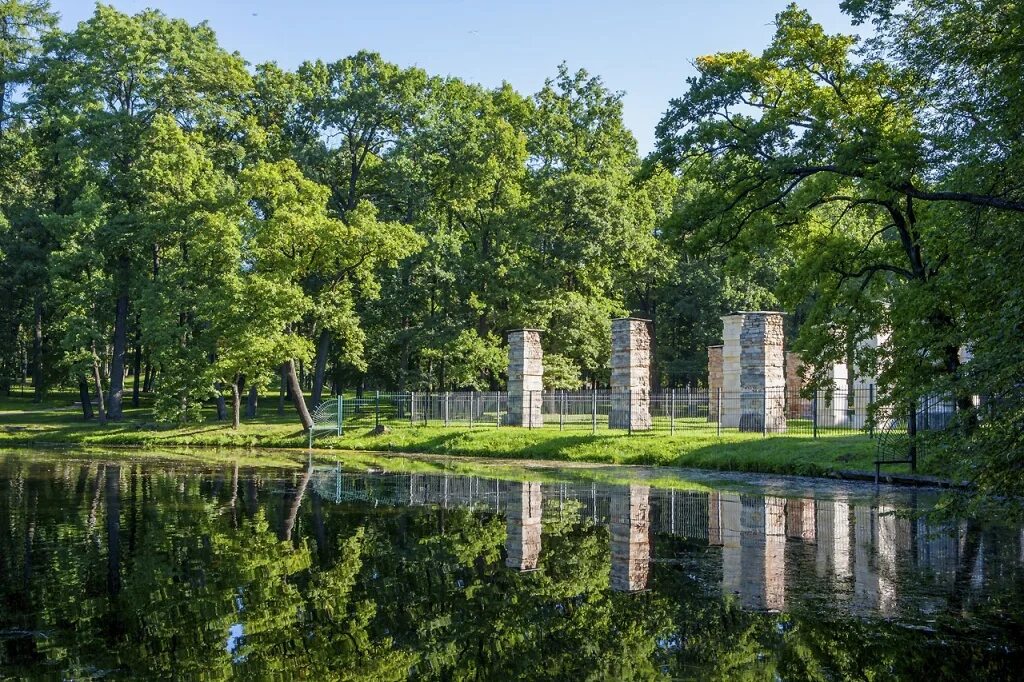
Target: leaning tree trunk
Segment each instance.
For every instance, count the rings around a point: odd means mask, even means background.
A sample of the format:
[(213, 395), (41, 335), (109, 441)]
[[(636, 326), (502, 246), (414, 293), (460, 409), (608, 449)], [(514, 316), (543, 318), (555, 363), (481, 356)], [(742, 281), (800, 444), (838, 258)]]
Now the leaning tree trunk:
[(320, 334), (318, 341), (315, 361), (313, 382), (311, 399), (311, 403), (314, 408), (321, 404), (326, 370), (327, 360), (330, 349), (330, 333), (327, 329), (323, 329)]
[(124, 386), (125, 360), (127, 341), (128, 308), (129, 302), (127, 293), (123, 293), (117, 298), (113, 343), (113, 353), (111, 361), (109, 398), (108, 405), (108, 415), (110, 419), (118, 420), (123, 417), (122, 407)]
[(304, 429), (308, 430), (312, 428), (313, 424), (312, 418), (306, 405), (296, 372), (295, 364), (294, 360), (288, 360), (285, 364), (287, 378), (293, 404), (298, 414)]
[(89, 388), (88, 381), (84, 375), (80, 375), (78, 380), (80, 399), (82, 406), (83, 416), (84, 420), (88, 421), (93, 419), (93, 413)]
[(97, 357), (94, 344), (92, 349), (93, 361), (92, 365), (93, 375), (97, 397), (98, 405), (97, 404), (99, 420), (101, 424), (106, 422), (106, 414), (104, 400), (104, 395), (98, 357)]

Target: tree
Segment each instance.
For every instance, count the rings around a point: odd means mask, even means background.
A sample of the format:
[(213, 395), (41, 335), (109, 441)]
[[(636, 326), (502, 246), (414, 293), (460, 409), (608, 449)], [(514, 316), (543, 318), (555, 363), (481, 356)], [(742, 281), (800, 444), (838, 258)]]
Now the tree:
[(219, 166), (236, 162), (239, 150), (228, 132), (237, 124), (237, 97), (250, 86), (251, 79), (240, 57), (223, 52), (207, 25), (192, 26), (150, 10), (129, 17), (106, 5), (98, 5), (95, 14), (69, 34), (57, 34), (47, 40), (46, 55), (32, 89), (31, 100), (39, 106), (60, 104), (62, 117), (68, 124), (69, 143), (85, 161), (105, 208), (105, 221), (97, 227), (99, 254), (112, 279), (116, 295), (111, 346), (109, 408), (110, 418), (121, 418), (130, 307), (147, 275), (160, 267), (160, 252), (144, 240), (139, 216), (145, 209), (139, 187), (134, 183), (136, 162), (143, 157), (148, 133), (160, 114), (174, 118), (183, 128), (204, 134), (213, 148), (211, 156)]

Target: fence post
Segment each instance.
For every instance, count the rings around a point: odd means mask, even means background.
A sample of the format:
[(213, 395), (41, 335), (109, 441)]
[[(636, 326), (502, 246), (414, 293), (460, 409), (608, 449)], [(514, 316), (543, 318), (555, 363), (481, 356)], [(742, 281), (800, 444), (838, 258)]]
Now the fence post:
[(765, 437), (767, 436), (767, 416), (768, 412), (767, 405), (767, 394), (768, 390), (766, 387), (762, 392), (762, 436)]
[(379, 402), (379, 398), (380, 394), (378, 389), (375, 393), (375, 430), (379, 429), (380, 423)]
[(469, 394), (469, 426), (472, 430), (474, 423), (474, 392), (472, 389)]
[[(865, 408), (865, 417), (868, 421), (868, 413), (875, 400), (875, 386), (873, 383), (869, 385), (869, 391), (868, 404)], [(873, 439), (874, 433), (873, 417), (869, 422), (869, 437)]]
[(818, 438), (818, 391), (816, 388), (812, 401), (812, 420), (813, 438)]
[(343, 393), (339, 391), (338, 396), (337, 430), (337, 433), (339, 437), (343, 435)]
[(444, 398), (443, 410), (443, 416), (444, 426), (447, 427), (449, 426), (449, 408), (450, 392), (446, 390)]
[(501, 422), (500, 399), (500, 391), (495, 391), (495, 400), (496, 422), (496, 427), (500, 427)]
[(596, 435), (597, 421), (597, 388), (595, 387), (592, 391), (592, 434)]
[(675, 405), (676, 393), (675, 388), (671, 389), (670, 410), (670, 435), (674, 435), (675, 431), (674, 423), (675, 411)]
[(559, 430), (562, 431), (564, 427), (564, 423), (565, 397), (565, 392), (563, 388), (559, 410)]
[(409, 408), (409, 416), (410, 426), (412, 426), (414, 422), (415, 416), (415, 391), (411, 391), (409, 395), (409, 399), (410, 403)]
[(721, 436), (722, 408), (722, 388), (718, 386), (717, 391), (717, 417), (716, 421), (717, 431), (717, 435)]

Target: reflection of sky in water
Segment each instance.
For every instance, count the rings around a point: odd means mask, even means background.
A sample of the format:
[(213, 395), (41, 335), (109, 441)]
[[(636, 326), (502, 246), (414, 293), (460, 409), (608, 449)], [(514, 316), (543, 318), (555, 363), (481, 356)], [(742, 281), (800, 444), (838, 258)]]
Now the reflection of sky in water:
[(243, 634), (243, 626), (240, 622), (232, 625), (228, 629), (228, 633), (226, 645), (226, 649), (228, 653), (234, 654), (238, 647)]

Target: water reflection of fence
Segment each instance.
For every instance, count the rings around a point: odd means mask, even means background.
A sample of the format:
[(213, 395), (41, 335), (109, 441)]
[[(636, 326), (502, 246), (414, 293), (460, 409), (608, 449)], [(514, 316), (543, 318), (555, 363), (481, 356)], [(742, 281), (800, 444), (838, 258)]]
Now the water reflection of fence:
[[(368, 392), (359, 397), (344, 395), (323, 402), (314, 412), (315, 430), (342, 434), (345, 428), (441, 426), (480, 428), (516, 425), (521, 427), (582, 431), (619, 430), (631, 433), (652, 432), (701, 432), (746, 431), (766, 435), (783, 433), (813, 435), (873, 432), (871, 417), (876, 396), (874, 386), (846, 391), (819, 391), (809, 396), (796, 391), (740, 392), (734, 393), (701, 389), (681, 389), (657, 392), (639, 391), (616, 393), (605, 390), (579, 391), (536, 391), (518, 395), (505, 392)], [(932, 411), (944, 411), (946, 405), (933, 402)], [(886, 414), (876, 414), (876, 422), (886, 424)], [(629, 415), (617, 414), (625, 409)]]
[(436, 474), (357, 474), (335, 469), (317, 469), (311, 483), (318, 494), (336, 502), (356, 501), (373, 504), (466, 508), (501, 514), (507, 519), (506, 564), (527, 572), (542, 564), (543, 549), (542, 524), (545, 517), (569, 515), (610, 528), (612, 585), (615, 590), (636, 591), (647, 585), (655, 536), (677, 537), (721, 553), (719, 579), (724, 593), (736, 595), (747, 608), (780, 609), (809, 584), (806, 574), (812, 574), (852, 608), (890, 612), (899, 607), (900, 570), (926, 574), (933, 583), (950, 586), (966, 571), (969, 576), (984, 568), (968, 551), (966, 524), (944, 525), (897, 516), (893, 507), (835, 499), (788, 498), (728, 492), (698, 492), (649, 487), (645, 485), (618, 486), (583, 482), (538, 483)]

